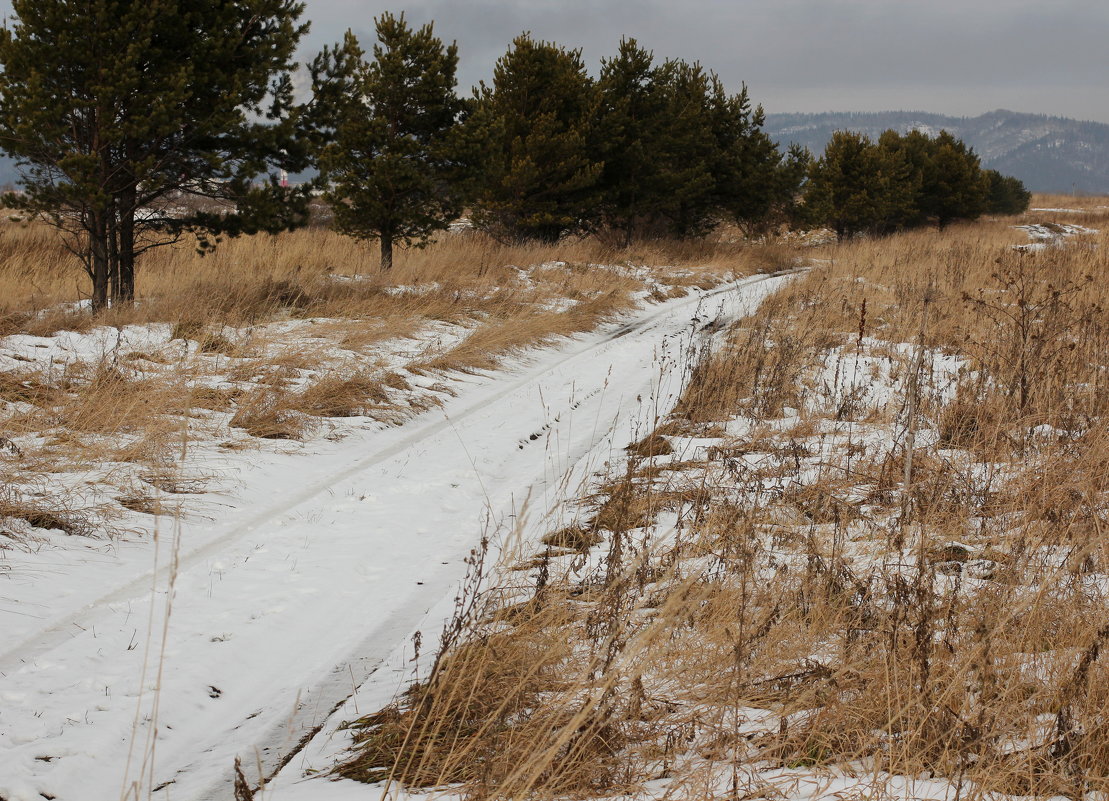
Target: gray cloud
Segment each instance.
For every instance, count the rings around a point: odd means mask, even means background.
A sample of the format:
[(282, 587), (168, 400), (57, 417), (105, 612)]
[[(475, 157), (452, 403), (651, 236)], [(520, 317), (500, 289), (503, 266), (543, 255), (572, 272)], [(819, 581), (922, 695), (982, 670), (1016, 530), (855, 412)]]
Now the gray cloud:
[[(1103, 45), (1109, 33), (1109, 3), (1099, 0), (774, 0), (416, 0), (400, 5), (374, 0), (307, 0), (306, 16), (313, 24), (302, 55), (306, 58), (325, 43), (337, 41), (351, 27), (366, 47), (373, 41), (373, 18), (386, 10), (404, 11), (413, 23), (433, 21), (441, 38), (458, 40), (461, 56), (460, 81), (465, 88), (490, 77), (493, 64), (516, 34), (528, 29), (534, 36), (580, 48), (593, 71), (602, 57), (612, 54), (621, 36), (633, 36), (659, 56), (699, 60), (735, 88), (746, 81), (754, 99), (771, 111), (871, 110), (909, 109), (970, 115), (1001, 107), (1026, 112), (1055, 114), (1109, 122), (1109, 49)], [(0, 0), (0, 13), (9, 13), (9, 0)]]
[[(591, 68), (613, 51), (621, 35), (633, 36), (660, 56), (699, 60), (736, 88), (745, 80), (754, 99), (771, 111), (916, 109), (955, 114), (976, 114), (999, 107), (1109, 121), (1109, 50), (1102, 44), (1109, 31), (1109, 5), (1100, 0), (1057, 0), (1050, 4), (1020, 0), (932, 0), (918, 3), (887, 0), (691, 0), (681, 3), (650, 0), (416, 0), (402, 7), (412, 22), (435, 21), (439, 36), (459, 41), (462, 84), (469, 85), (490, 76), (493, 63), (516, 34), (528, 29), (534, 36), (581, 48)], [(349, 25), (366, 44), (372, 39), (372, 18), (385, 10), (402, 10), (376, 0), (308, 0), (307, 16), (314, 21), (313, 44), (336, 39)]]

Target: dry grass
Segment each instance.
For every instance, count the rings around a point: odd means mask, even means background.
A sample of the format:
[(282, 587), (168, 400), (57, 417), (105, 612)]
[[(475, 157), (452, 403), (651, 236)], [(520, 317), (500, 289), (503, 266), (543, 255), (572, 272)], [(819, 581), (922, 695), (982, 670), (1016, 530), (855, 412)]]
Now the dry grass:
[(43, 381), (41, 377), (34, 374), (0, 373), (0, 401), (11, 403), (22, 403), (45, 408), (53, 406), (61, 398), (61, 391), (58, 387)]
[[(423, 786), (462, 782), (491, 787), (502, 786), (517, 768), (514, 744), (527, 736), (535, 747), (559, 747), (543, 735), (557, 733), (563, 721), (553, 720), (538, 701), (539, 693), (548, 687), (548, 676), (565, 657), (565, 647), (551, 635), (558, 630), (558, 610), (547, 610), (520, 622), (529, 631), (526, 639), (493, 634), (472, 643), (462, 644), (440, 663), (436, 681), (417, 686), (409, 692), (406, 703), (434, 721), (438, 728), (413, 730), (398, 708), (389, 708), (354, 724), (361, 747), (358, 757), (340, 770), (345, 775), (367, 781), (391, 780), (409, 785)], [(394, 760), (399, 750), (404, 755), (401, 761)]]
[(288, 405), (289, 396), (282, 393), (262, 389), (243, 399), (229, 423), (232, 427), (241, 429), (251, 436), (263, 439), (278, 440), (301, 440), (314, 428), (314, 421), (306, 414)]
[(663, 434), (656, 431), (627, 447), (628, 452), (636, 456), (650, 458), (648, 457), (667, 455), (673, 452), (673, 447)]
[(60, 531), (69, 536), (89, 536), (94, 532), (89, 516), (78, 511), (64, 508), (57, 498), (41, 498), (36, 500), (20, 497), (10, 491), (5, 491), (0, 496), (0, 535), (15, 538), (15, 533), (5, 530), (3, 523), (7, 520), (22, 521), (33, 528), (48, 531)]
[[(124, 486), (134, 470), (163, 470), (199, 446), (223, 439), (225, 448), (243, 448), (249, 440), (299, 440), (322, 433), (341, 437), (340, 418), (365, 417), (396, 425), (439, 402), (439, 391), (451, 391), (438, 374), (496, 369), (505, 357), (590, 329), (634, 306), (638, 292), (659, 300), (684, 295), (693, 286), (711, 287), (730, 274), (745, 274), (778, 257), (754, 256), (752, 248), (729, 242), (652, 242), (617, 251), (595, 240), (568, 241), (555, 246), (506, 246), (475, 232), (447, 235), (425, 249), (401, 253), (391, 274), (377, 271), (375, 248), (319, 228), (224, 241), (214, 253), (201, 257), (189, 241), (150, 251), (140, 263), (137, 304), (92, 316), (78, 307), (85, 279), (51, 228), (7, 219), (0, 222), (0, 335), (62, 336), (0, 350), (19, 367), (0, 374), (0, 436), (23, 446), (17, 461), (26, 475), (85, 471), (86, 481)], [(55, 349), (65, 331), (89, 336), (85, 348), (42, 359), (35, 348)], [(140, 493), (122, 498), (125, 509), (148, 510)], [(143, 346), (121, 346), (125, 333), (136, 331)]]
[[(356, 722), (355, 752), (339, 772), (355, 778), (450, 788), (466, 798), (585, 797), (627, 794), (654, 797), (785, 797), (802, 775), (853, 776), (858, 795), (885, 795), (885, 776), (932, 777), (948, 785), (924, 790), (981, 799), (992, 793), (1079, 798), (1109, 791), (1109, 668), (1103, 658), (1109, 635), (1109, 430), (1104, 399), (1109, 347), (1103, 309), (1109, 307), (1109, 236), (1095, 235), (1032, 254), (1012, 250), (1025, 239), (1006, 220), (824, 248), (817, 269), (788, 286), (695, 366), (673, 420), (629, 449), (629, 464), (586, 501), (591, 520), (548, 534), (532, 566), (534, 585), (521, 585), (519, 571), (480, 594), (479, 613), (458, 621), (434, 672), (383, 713)], [(717, 438), (705, 462), (675, 461), (688, 435)], [(1072, 208), (1077, 201), (1037, 198), (1033, 205)]]
[(383, 382), (374, 376), (356, 373), (351, 375), (346, 371), (324, 375), (295, 397), (297, 408), (305, 413), (320, 417), (348, 417), (364, 415), (372, 408), (388, 403), (389, 397)]
[[(497, 369), (502, 358), (527, 348), (549, 343), (556, 339), (591, 330), (630, 306), (633, 281), (618, 277), (614, 280), (600, 281), (595, 276), (592, 281), (604, 284), (598, 296), (580, 301), (572, 297), (575, 305), (562, 312), (539, 310), (513, 314), (501, 319), (485, 319), (463, 342), (447, 351), (416, 362), (411, 368), (417, 370), (454, 370), (465, 372)], [(608, 288), (615, 283), (621, 288)]]
[[(138, 281), (139, 305), (108, 313), (96, 322), (119, 324), (171, 321), (188, 326), (244, 325), (283, 315), (388, 319), (416, 314), (435, 319), (455, 319), (475, 305), (488, 306), (487, 296), (517, 285), (520, 268), (556, 261), (571, 265), (608, 264), (645, 264), (697, 270), (674, 283), (703, 284), (722, 272), (749, 273), (760, 263), (748, 247), (727, 243), (653, 242), (616, 250), (591, 239), (570, 241), (554, 246), (503, 245), (478, 233), (448, 235), (424, 249), (400, 252), (394, 270), (387, 275), (377, 271), (374, 243), (360, 243), (319, 227), (274, 236), (264, 235), (227, 240), (212, 254), (200, 257), (189, 241), (153, 250), (144, 257)], [(23, 332), (45, 335), (56, 330), (84, 330), (94, 322), (86, 317), (60, 306), (80, 299), (85, 278), (52, 230), (41, 224), (0, 221), (0, 334)], [(587, 269), (552, 269), (547, 277), (552, 297), (572, 297), (573, 284)], [(393, 295), (385, 291), (396, 285), (429, 288), (421, 292)]]

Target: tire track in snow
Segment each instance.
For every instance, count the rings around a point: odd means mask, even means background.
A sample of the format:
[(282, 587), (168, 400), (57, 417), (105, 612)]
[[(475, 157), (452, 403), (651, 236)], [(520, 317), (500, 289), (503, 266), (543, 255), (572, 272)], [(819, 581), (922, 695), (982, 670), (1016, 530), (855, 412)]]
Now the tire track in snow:
[[(259, 753), (265, 774), (292, 758), (306, 740), (419, 624), (427, 610), (450, 592), (460, 576), (459, 561), (473, 544), (483, 505), (489, 514), (508, 516), (524, 494), (551, 495), (581, 461), (595, 456), (603, 435), (643, 411), (636, 397), (656, 379), (658, 350), (668, 338), (692, 337), (702, 323), (701, 306), (716, 299), (720, 306), (767, 294), (767, 275), (662, 305), (617, 328), (589, 336), (562, 349), (532, 353), (534, 365), (514, 374), (499, 374), (463, 391), (442, 419), (413, 421), (385, 438), (387, 444), (305, 485), (179, 557), (159, 730), (150, 721), (138, 729), (159, 746), (155, 761), (142, 786), (166, 788), (174, 799), (209, 798), (224, 784), (235, 752), (249, 765)], [(82, 672), (122, 681), (117, 661), (127, 646), (129, 610), (147, 605), (169, 585), (169, 565), (120, 584), (86, 607), (0, 653), (3, 688), (20, 712), (57, 702), (74, 710), (89, 703), (93, 688), (80, 682)], [(86, 733), (72, 711), (46, 728), (47, 736), (27, 747), (6, 730), (0, 708), (0, 795), (12, 801), (44, 792), (63, 800), (114, 795), (124, 766), (108, 764), (126, 752), (117, 740), (128, 737), (137, 699), (126, 694), (85, 711)], [(342, 561), (364, 559), (368, 589), (350, 593), (356, 621), (340, 619), (351, 610), (333, 601), (321, 605), (318, 586), (298, 587), (297, 561), (318, 562), (308, 576), (336, 576), (328, 597), (357, 584), (363, 574)], [(298, 607), (330, 613), (332, 619), (308, 621), (336, 628), (322, 633), (305, 624)], [(542, 410), (541, 426), (516, 415), (509, 401)], [(592, 432), (573, 431), (574, 414), (592, 413)], [(456, 451), (471, 427), (480, 435), (462, 460)], [(227, 624), (236, 635), (232, 646), (206, 628)], [(407, 475), (430, 466), (429, 486), (419, 487)], [(553, 408), (542, 395), (576, 387)], [(546, 436), (553, 443), (542, 453), (524, 446)], [(371, 497), (371, 507), (358, 505), (381, 486), (396, 497)], [(610, 375), (629, 385), (638, 381), (639, 393), (608, 384)], [(7, 786), (6, 764), (26, 769)], [(361, 607), (377, 598), (382, 614), (378, 619)], [(295, 655), (299, 674), (279, 675)], [(433, 550), (433, 558), (412, 560), (422, 546)], [(320, 562), (330, 548), (340, 553), (335, 563)], [(19, 759), (10, 761), (3, 754), (14, 741)], [(247, 681), (233, 668), (249, 661)], [(60, 756), (42, 761), (55, 742)], [(660, 372), (681, 370), (680, 357)], [(411, 513), (391, 516), (390, 504)], [(277, 644), (285, 630), (296, 641)]]

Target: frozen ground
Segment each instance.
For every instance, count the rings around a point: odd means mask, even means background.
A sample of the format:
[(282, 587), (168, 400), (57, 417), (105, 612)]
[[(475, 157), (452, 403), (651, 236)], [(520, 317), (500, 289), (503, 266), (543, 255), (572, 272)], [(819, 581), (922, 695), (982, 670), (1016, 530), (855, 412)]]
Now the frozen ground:
[[(828, 558), (838, 558), (859, 576), (899, 575), (915, 565), (916, 544), (890, 551), (876, 546), (890, 529), (886, 517), (897, 514), (896, 498), (880, 501), (860, 464), (879, 465), (908, 429), (908, 412), (903, 402), (915, 347), (862, 337), (855, 344), (825, 349), (822, 361), (808, 369), (804, 409), (784, 408), (779, 418), (738, 417), (719, 427), (719, 436), (666, 436), (674, 452), (651, 457), (650, 468), (680, 465), (686, 477), (679, 482), (669, 470), (658, 481), (666, 486), (709, 487), (722, 499), (750, 509), (764, 499), (820, 485), (848, 509), (860, 512), (857, 520), (845, 512), (844, 534)], [(672, 700), (672, 730), (703, 713), (701, 738), (690, 750), (689, 774), (696, 777), (696, 790), (678, 777), (646, 782), (637, 798), (764, 798), (805, 800), (857, 798), (940, 799), (955, 801), (969, 794), (966, 783), (933, 778), (931, 772), (896, 777), (882, 772), (880, 758), (818, 769), (759, 761), (756, 749), (738, 778), (726, 768), (717, 775), (704, 767), (718, 729), (712, 729), (713, 707), (698, 707), (696, 691), (684, 697), (640, 674), (648, 697)], [(398, 799), (462, 798), (448, 787), (424, 792), (319, 777), (348, 752), (352, 734), (337, 727), (338, 721), (353, 720), (385, 705), (412, 674), (426, 675), (427, 655), (417, 660), (411, 643), (401, 643), (378, 669), (267, 786), (266, 797), (286, 801), (346, 801), (382, 797)], [(988, 590), (1001, 568), (983, 525), (986, 514), (969, 522), (959, 539), (937, 539), (937, 547), (925, 557), (937, 562), (937, 584), (942, 594)], [(967, 487), (983, 493), (1005, 480), (1004, 466), (975, 462), (970, 453), (941, 445), (938, 430), (924, 423), (915, 433), (916, 447), (938, 459), (943, 471), (961, 474)], [(931, 402), (950, 402), (968, 363), (950, 353), (921, 352)], [(795, 540), (783, 536), (780, 544), (765, 541), (758, 551), (766, 561), (756, 579), (772, 584), (776, 571), (802, 574), (812, 553), (799, 554)], [(657, 551), (658, 575), (668, 575), (661, 562), (670, 558), (680, 512), (665, 512), (639, 537)], [(585, 588), (591, 567), (602, 571), (607, 552), (601, 547), (589, 553), (589, 567), (582, 567), (580, 554), (557, 555), (543, 560), (543, 574), (577, 576)], [(796, 524), (799, 534), (819, 532), (832, 544), (840, 524), (804, 516), (786, 499), (773, 530), (780, 531)], [(773, 733), (784, 729), (782, 717), (767, 709), (743, 709), (747, 731)], [(1028, 226), (1029, 237), (1056, 245), (1064, 238), (1089, 232), (1074, 226)], [(452, 608), (448, 597), (424, 620), (425, 637)], [(705, 549), (695, 549), (678, 572), (684, 579), (697, 574)], [(594, 454), (613, 452), (615, 443), (633, 438), (618, 429)], [(1066, 435), (1045, 425), (1035, 432), (1047, 442)], [(819, 649), (804, 651), (803, 665), (829, 658)], [(572, 473), (571, 488), (601, 459), (578, 462), (589, 467)], [(767, 430), (784, 433), (793, 448), (773, 447), (784, 442), (766, 437)], [(1012, 740), (1013, 751), (1040, 747), (1034, 740)], [(663, 597), (648, 586), (639, 590), (642, 597)], [(506, 604), (532, 597), (530, 586)], [(569, 521), (556, 521), (547, 528), (553, 529)]]
[(1074, 224), (1046, 223), (1015, 226), (1018, 230), (1023, 230), (1031, 241), (1031, 243), (1014, 246), (1015, 251), (1033, 251), (1040, 250), (1050, 247), (1061, 247), (1067, 237), (1092, 234), (1097, 234), (1097, 230)]
[(322, 782), (301, 780), (309, 760), (325, 758), (344, 703), (372, 707), (395, 689), (418, 630), (426, 651), (434, 642), (467, 568), (466, 559), (485, 534), (493, 543), (489, 560), (550, 526), (549, 514), (611, 456), (668, 411), (678, 393), (688, 354), (710, 322), (747, 313), (786, 278), (760, 276), (732, 286), (652, 307), (603, 330), (536, 353), (506, 372), (458, 378), (455, 398), (398, 428), (355, 432), (338, 442), (320, 440), (298, 452), (215, 452), (194, 468), (238, 477), (233, 489), (204, 496), (201, 510), (178, 519), (163, 517), (154, 537), (89, 547), (49, 547), (8, 554), (0, 583), (0, 800), (20, 801), (128, 798), (203, 799), (230, 797), (229, 774), (236, 755), (249, 771), (269, 776), (289, 759), (280, 787), (266, 798), (317, 798)]

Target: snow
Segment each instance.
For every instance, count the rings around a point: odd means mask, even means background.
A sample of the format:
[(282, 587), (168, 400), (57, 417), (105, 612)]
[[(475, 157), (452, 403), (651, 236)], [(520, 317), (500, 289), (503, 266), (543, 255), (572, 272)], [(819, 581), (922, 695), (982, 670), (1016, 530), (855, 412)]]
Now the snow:
[(1015, 250), (1028, 252), (1042, 250), (1048, 247), (1061, 247), (1067, 237), (1096, 234), (1098, 230), (1074, 224), (1050, 223), (1042, 223), (1014, 226), (1019, 230), (1023, 230), (1032, 241), (1031, 244), (1013, 246)]
[[(872, 764), (791, 770), (749, 763), (742, 765), (744, 797), (833, 798), (853, 797), (954, 798), (976, 794), (974, 788), (922, 774), (918, 776), (887, 776)], [(326, 770), (350, 743), (345, 734), (328, 725), (269, 787), (274, 797), (284, 800), (332, 799), (342, 801), (382, 792), (381, 786), (369, 788), (350, 782), (327, 782), (308, 774)], [(875, 383), (866, 403), (896, 408), (896, 380), (882, 359), (876, 359), (861, 347), (882, 344), (868, 339), (855, 350), (830, 349), (824, 363), (814, 369), (815, 380), (828, 386), (824, 393), (836, 400), (855, 391), (857, 375)], [(812, 448), (805, 457), (806, 469), (836, 470), (831, 450), (860, 445), (889, 447), (895, 430), (906, 423), (902, 417), (870, 426), (851, 421), (825, 420), (828, 436), (816, 435), (801, 443)], [(995, 578), (999, 564), (985, 557), (984, 543), (967, 530), (967, 540), (949, 539), (936, 545), (962, 554), (937, 568), (948, 576), (961, 575), (960, 585), (973, 592)], [(845, 563), (905, 576), (915, 569), (911, 549), (904, 553), (884, 554), (874, 548), (874, 533), (865, 521), (847, 525)], [(384, 668), (338, 711), (338, 719), (351, 719), (389, 700), (411, 668), (406, 651), (398, 648)], [(661, 798), (739, 796), (729, 784), (731, 775), (722, 775), (717, 793), (705, 790), (712, 785), (700, 771), (696, 793), (673, 782), (650, 782), (640, 797)], [(925, 351), (930, 390), (950, 397), (957, 374), (967, 366), (958, 358), (938, 351)], [(656, 458), (655, 465), (691, 458), (700, 461), (713, 461), (704, 453), (712, 445), (727, 444), (721, 438), (668, 436), (676, 453)], [(661, 515), (651, 528), (636, 531), (636, 539), (661, 541), (676, 530), (676, 515)], [(703, 473), (694, 473), (692, 483), (722, 492), (715, 479), (725, 467), (705, 464)], [(757, 710), (741, 711), (752, 731), (771, 729), (777, 720)], [(809, 484), (816, 476), (805, 476), (799, 457), (796, 477), (783, 485), (784, 477), (766, 478), (764, 486), (788, 489), (788, 483)], [(783, 430), (797, 424), (805, 410), (785, 408), (782, 416), (765, 424)], [(746, 437), (758, 421), (740, 417), (727, 422), (726, 429), (734, 437)], [(770, 452), (740, 454), (739, 459), (755, 466), (775, 459)], [(432, 795), (391, 788), (388, 798), (424, 798)], [(918, 432), (917, 444), (935, 444), (936, 430), (925, 428)], [(908, 342), (886, 347), (910, 358), (916, 348)], [(696, 557), (683, 563), (683, 576), (697, 573)], [(844, 492), (838, 497), (852, 504), (864, 502), (855, 492)], [(792, 564), (789, 552), (772, 553), (779, 564)], [(1001, 746), (1015, 751), (1026, 749), (1029, 744), (1015, 741)], [(831, 657), (817, 650), (809, 658), (819, 664)], [(459, 798), (447, 788), (434, 793), (435, 797)], [(1050, 438), (1056, 431), (1044, 425), (1036, 433)], [(648, 553), (661, 550), (655, 546), (644, 547)], [(819, 531), (821, 524), (812, 524), (809, 531)], [(603, 557), (591, 553), (590, 560)]]
[[(345, 438), (267, 451), (198, 450), (188, 469), (221, 479), (186, 515), (158, 518), (150, 536), (108, 543), (47, 536), (32, 548), (4, 553), (0, 584), (0, 798), (7, 800), (109, 798), (131, 789), (134, 798), (204, 799), (229, 796), (228, 777), (235, 756), (269, 774), (318, 726), (319, 733), (281, 775), (279, 797), (327, 798), (327, 782), (300, 783), (305, 765), (323, 764), (337, 744), (336, 725), (350, 710), (384, 704), (406, 674), (414, 631), (431, 644), (453, 607), (454, 589), (466, 574), (466, 559), (484, 534), (493, 539), (492, 559), (549, 529), (564, 500), (668, 410), (676, 399), (688, 354), (706, 321), (740, 316), (788, 278), (761, 276), (656, 306), (612, 326), (518, 360), (507, 372), (458, 376), (452, 386), (456, 396), (401, 427), (349, 430)], [(154, 326), (73, 337), (64, 335), (15, 341), (8, 352), (62, 364), (122, 348), (167, 347), (168, 332)]]

